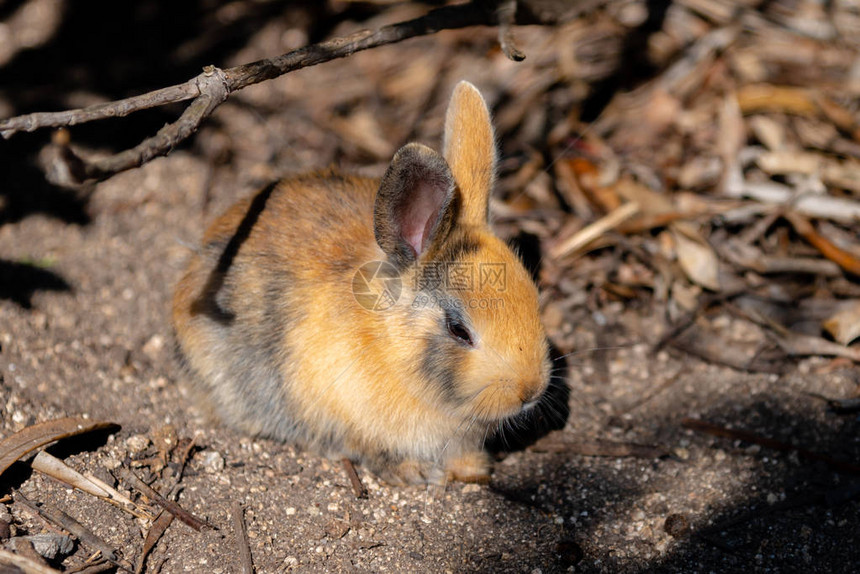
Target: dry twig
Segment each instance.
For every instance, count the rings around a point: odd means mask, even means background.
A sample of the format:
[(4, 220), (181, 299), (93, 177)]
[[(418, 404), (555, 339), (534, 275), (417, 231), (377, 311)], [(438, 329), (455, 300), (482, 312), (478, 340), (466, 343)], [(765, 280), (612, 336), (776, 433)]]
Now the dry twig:
[(576, 455), (602, 457), (630, 457), (652, 459), (666, 456), (670, 453), (665, 449), (658, 446), (646, 445), (628, 442), (621, 442), (606, 440), (572, 440), (565, 434), (558, 432), (554, 432), (540, 439), (526, 449), (532, 452), (549, 453), (563, 453)]
[(216, 528), (205, 520), (197, 518), (174, 502), (165, 498), (140, 479), (130, 470), (121, 467), (116, 471), (124, 481), (138, 490), (147, 497), (172, 514), (177, 518), (195, 530), (199, 531), (203, 528)]
[[(145, 567), (147, 558), (172, 522), (174, 518), (173, 514), (166, 510), (162, 510), (155, 519), (147, 532), (145, 539), (143, 548), (137, 562), (136, 574), (141, 574)], [(182, 479), (185, 467), (192, 451), (195, 446), (195, 438), (192, 438), (180, 455), (179, 467), (176, 473), (176, 480), (167, 497), (168, 499), (175, 500), (175, 497), (179, 490), (179, 484)]]
[(10, 569), (2, 568), (2, 572), (21, 572), (24, 574), (59, 574), (59, 571), (43, 565), (29, 558), (24, 557), (4, 549), (0, 549), (0, 565), (12, 567)]
[(64, 529), (74, 536), (84, 545), (99, 552), (114, 565), (132, 573), (132, 566), (125, 560), (119, 557), (114, 549), (76, 520), (61, 510), (40, 505), (29, 500), (20, 491), (15, 494), (15, 500), (45, 519)]
[(787, 212), (785, 216), (799, 234), (822, 253), (826, 258), (834, 262), (845, 270), (855, 275), (860, 276), (860, 259), (854, 256), (850, 253), (842, 249), (817, 232), (809, 220), (795, 213)]
[(254, 574), (254, 568), (249, 545), (244, 517), (244, 512), (242, 506), (238, 501), (234, 501), (232, 507), (232, 514), (236, 536), (236, 540), (239, 550), (239, 555), (241, 563), (241, 570), (242, 574)]
[(511, 28), (515, 21), (517, 0), (502, 0), (499, 4), (497, 11), (499, 26), (499, 41), (502, 50), (508, 58), (514, 61), (521, 61), (525, 59), (525, 54), (516, 47), (515, 42)]
[(567, 256), (587, 246), (594, 240), (620, 225), (639, 211), (639, 205), (634, 202), (628, 202), (596, 221), (590, 224), (551, 249), (549, 254), (554, 258), (559, 259)]
[(144, 546), (138, 559), (135, 574), (142, 574), (146, 564), (146, 559), (166, 530), (170, 526), (175, 516), (166, 510), (162, 510), (155, 519), (147, 532), (144, 542)]
[[(53, 113), (33, 113), (0, 121), (0, 135), (7, 139), (20, 131), (33, 131), (40, 128), (69, 126), (100, 119), (127, 115), (133, 112), (167, 104), (194, 99), (178, 120), (166, 126), (133, 148), (105, 158), (84, 159), (63, 143), (55, 143), (49, 162), (48, 176), (58, 185), (74, 186), (90, 180), (101, 181), (128, 169), (141, 166), (156, 157), (166, 155), (177, 145), (191, 135), (210, 114), (234, 92), (293, 71), (351, 55), (357, 52), (435, 33), (444, 29), (456, 29), (473, 26), (501, 24), (500, 35), (504, 51), (511, 59), (522, 60), (525, 56), (514, 46), (510, 27), (515, 23), (553, 23), (555, 18), (567, 17), (571, 10), (560, 1), (555, 12), (546, 10), (547, 3), (541, 3), (542, 11), (518, 10), (516, 0), (477, 1), (438, 8), (419, 18), (382, 27), (375, 31), (363, 30), (344, 37), (331, 39), (275, 57), (223, 70), (214, 66), (206, 66), (202, 74), (183, 83), (133, 97), (80, 109)], [(532, 14), (540, 14), (541, 22)]]
[(356, 499), (367, 499), (368, 493), (366, 488), (361, 481), (352, 462), (347, 458), (343, 458), (342, 463), (345, 471), (350, 480)]

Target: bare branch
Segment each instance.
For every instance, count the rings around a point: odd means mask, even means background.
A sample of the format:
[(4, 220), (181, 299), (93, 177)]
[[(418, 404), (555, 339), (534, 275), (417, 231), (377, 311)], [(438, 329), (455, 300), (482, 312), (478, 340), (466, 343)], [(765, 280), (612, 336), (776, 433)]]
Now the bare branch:
[(521, 61), (525, 59), (525, 54), (517, 48), (511, 28), (515, 21), (516, 15), (517, 0), (502, 0), (499, 4), (497, 11), (499, 26), (499, 40), (502, 50), (508, 58), (514, 61)]
[[(21, 131), (33, 131), (40, 128), (69, 126), (112, 117), (121, 117), (136, 111), (190, 99), (194, 100), (179, 118), (136, 146), (109, 157), (92, 159), (83, 157), (69, 147), (67, 138), (58, 138), (44, 150), (41, 159), (48, 179), (58, 185), (72, 187), (88, 181), (102, 181), (122, 171), (141, 166), (156, 157), (166, 155), (177, 145), (195, 132), (203, 121), (235, 91), (300, 69), (351, 55), (357, 52), (448, 29), (457, 29), (471, 26), (501, 24), (500, 37), (503, 51), (513, 60), (522, 60), (525, 56), (514, 44), (510, 27), (519, 19), (524, 23), (553, 23), (567, 13), (560, 8), (568, 4), (562, 0), (521, 1), (513, 0), (474, 0), (472, 2), (438, 8), (419, 18), (385, 26), (375, 31), (366, 30), (298, 49), (279, 56), (223, 70), (210, 66), (204, 67), (204, 73), (186, 82), (130, 98), (74, 110), (52, 113), (36, 113), (0, 120), (0, 135), (7, 139)], [(531, 3), (541, 6), (540, 17), (528, 10)], [(525, 3), (527, 10), (517, 11)], [(547, 5), (554, 9), (547, 12)]]
[(225, 71), (230, 92), (303, 68), (352, 55), (357, 52), (398, 42), (407, 39), (432, 34), (444, 29), (456, 29), (478, 25), (494, 25), (496, 21), (496, 13), (474, 2), (438, 8), (419, 18), (385, 26), (375, 31), (363, 30), (342, 38), (336, 38), (295, 50), (275, 58), (261, 60), (253, 63), (231, 68)]
[(186, 109), (177, 121), (166, 125), (157, 132), (155, 136), (148, 138), (133, 148), (105, 158), (87, 160), (78, 156), (69, 146), (62, 144), (53, 144), (59, 153), (51, 159), (65, 161), (69, 168), (65, 170), (59, 169), (47, 162), (47, 171), (48, 179), (57, 185), (72, 186), (91, 180), (101, 181), (115, 174), (144, 164), (156, 157), (166, 155), (179, 143), (195, 132), (204, 119), (210, 115), (228, 96), (224, 72), (211, 66), (207, 66), (203, 73), (193, 80), (199, 90), (200, 94)]
[(41, 128), (70, 126), (91, 121), (115, 117), (123, 117), (137, 111), (186, 100), (197, 97), (200, 93), (195, 78), (184, 83), (156, 90), (145, 94), (116, 101), (93, 105), (86, 108), (59, 112), (38, 112), (15, 117), (0, 121), (0, 134), (4, 139), (8, 139), (16, 133), (22, 131), (31, 132)]

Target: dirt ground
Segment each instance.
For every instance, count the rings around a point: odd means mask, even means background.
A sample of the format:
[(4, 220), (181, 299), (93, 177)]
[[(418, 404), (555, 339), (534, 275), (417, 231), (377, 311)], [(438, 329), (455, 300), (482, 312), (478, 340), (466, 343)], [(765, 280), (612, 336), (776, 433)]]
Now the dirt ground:
[[(25, 134), (0, 144), (0, 376), (0, 434), (4, 437), (36, 422), (80, 414), (122, 425), (116, 434), (80, 440), (56, 454), (73, 467), (111, 481), (108, 471), (125, 465), (162, 491), (171, 488), (176, 467), (152, 462), (172, 433), (197, 445), (180, 482), (179, 504), (218, 527), (200, 533), (175, 520), (148, 559), (146, 572), (240, 572), (232, 504), (242, 504), (256, 572), (854, 572), (860, 564), (858, 478), (800, 454), (687, 430), (681, 421), (689, 417), (768, 436), (845, 462), (860, 461), (860, 422), (856, 414), (837, 414), (815, 395), (839, 398), (857, 396), (860, 374), (854, 362), (816, 356), (784, 359), (777, 373), (751, 372), (710, 363), (670, 347), (653, 350), (669, 328), (666, 304), (644, 297), (625, 299), (598, 296), (588, 255), (549, 278), (542, 274), (544, 317), (552, 341), (566, 354), (569, 415), (554, 436), (562, 447), (500, 452), (490, 484), (450, 484), (442, 490), (389, 486), (358, 467), (369, 496), (357, 499), (341, 464), (275, 442), (243, 436), (212, 422), (185, 391), (173, 348), (168, 312), (172, 289), (208, 222), (227, 206), (276, 177), (332, 165), (379, 176), (396, 147), (412, 139), (438, 147), (446, 99), (457, 80), (469, 79), (483, 91), (503, 127), (500, 190), (511, 190), (518, 161), (532, 153), (531, 134), (550, 132), (589, 80), (544, 81), (556, 71), (572, 33), (530, 26), (517, 31), (525, 62), (511, 63), (496, 49), (494, 29), (444, 32), (311, 68), (244, 90), (221, 107), (190, 142), (165, 157), (81, 191), (63, 191), (46, 184), (35, 164), (48, 133)], [(1, 69), (2, 101), (2, 115), (88, 103), (186, 79), (204, 62), (233, 65), (283, 52), (325, 36), (402, 19), (426, 7), (405, 6), (376, 15), (356, 9), (331, 29), (319, 28), (312, 7), (234, 3), (219, 10), (224, 27), (214, 36), (168, 25), (154, 53), (139, 49), (146, 26), (122, 40), (114, 31), (69, 50), (75, 23), (84, 26), (88, 15), (69, 10), (68, 22), (44, 48), (25, 53)], [(1, 495), (16, 491), (71, 514), (133, 562), (140, 553), (146, 526), (126, 513), (19, 465), (3, 478)], [(72, 130), (73, 140), (98, 152), (126, 148), (176, 115), (178, 107)], [(720, 310), (703, 318), (724, 340), (751, 347), (768, 336), (761, 328)], [(587, 456), (564, 449), (565, 440), (653, 446), (644, 456)], [(20, 505), (4, 499), (17, 533), (39, 533), (45, 525)], [(505, 213), (504, 203), (493, 204), (501, 213), (499, 231), (508, 240), (524, 228)], [(142, 19), (151, 27), (167, 16), (122, 8), (118, 18)], [(50, 83), (30, 70), (41, 60), (57, 67)], [(77, 567), (89, 553), (80, 547), (57, 568)], [(546, 97), (521, 98), (535, 84), (546, 88)], [(575, 286), (578, 297), (558, 288), (558, 280)], [(116, 52), (93, 57), (116, 41)], [(537, 252), (546, 258), (547, 246), (538, 239)], [(157, 65), (169, 55), (176, 68)]]

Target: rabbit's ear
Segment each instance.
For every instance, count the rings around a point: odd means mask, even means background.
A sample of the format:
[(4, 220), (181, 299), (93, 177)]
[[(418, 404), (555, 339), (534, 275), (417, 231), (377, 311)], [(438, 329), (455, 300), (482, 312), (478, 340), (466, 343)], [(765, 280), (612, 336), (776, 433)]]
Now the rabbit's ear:
[(455, 183), (449, 167), (441, 155), (424, 145), (412, 143), (400, 149), (394, 157), (381, 181), (374, 207), (374, 231), (377, 242), (395, 266), (401, 269), (417, 261), (419, 257), (444, 241), (450, 231), (454, 218)]
[(496, 154), (493, 129), (488, 108), (479, 91), (470, 82), (462, 81), (455, 88), (447, 110), (444, 133), (443, 156), (449, 164), (455, 180), (462, 193), (462, 222), (468, 224), (487, 225), (489, 196), (495, 177)]

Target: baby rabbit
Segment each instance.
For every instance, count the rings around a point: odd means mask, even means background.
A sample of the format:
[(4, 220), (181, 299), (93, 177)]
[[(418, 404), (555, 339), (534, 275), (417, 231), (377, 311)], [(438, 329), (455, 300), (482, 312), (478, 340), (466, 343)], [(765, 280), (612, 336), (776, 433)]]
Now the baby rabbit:
[(491, 461), (483, 449), (483, 440), (506, 420), (535, 406), (547, 387), (550, 367), (546, 337), (540, 321), (536, 286), (516, 256), (488, 227), (488, 205), (496, 161), (493, 130), (486, 104), (474, 85), (462, 81), (455, 89), (447, 111), (442, 155), (416, 142), (399, 149), (381, 180), (327, 172), (283, 180), (240, 202), (213, 223), (174, 293), (173, 321), (180, 352), (195, 384), (225, 422), (247, 433), (295, 442), (322, 454), (358, 460), (390, 483), (441, 483), (447, 480), (488, 481)]

